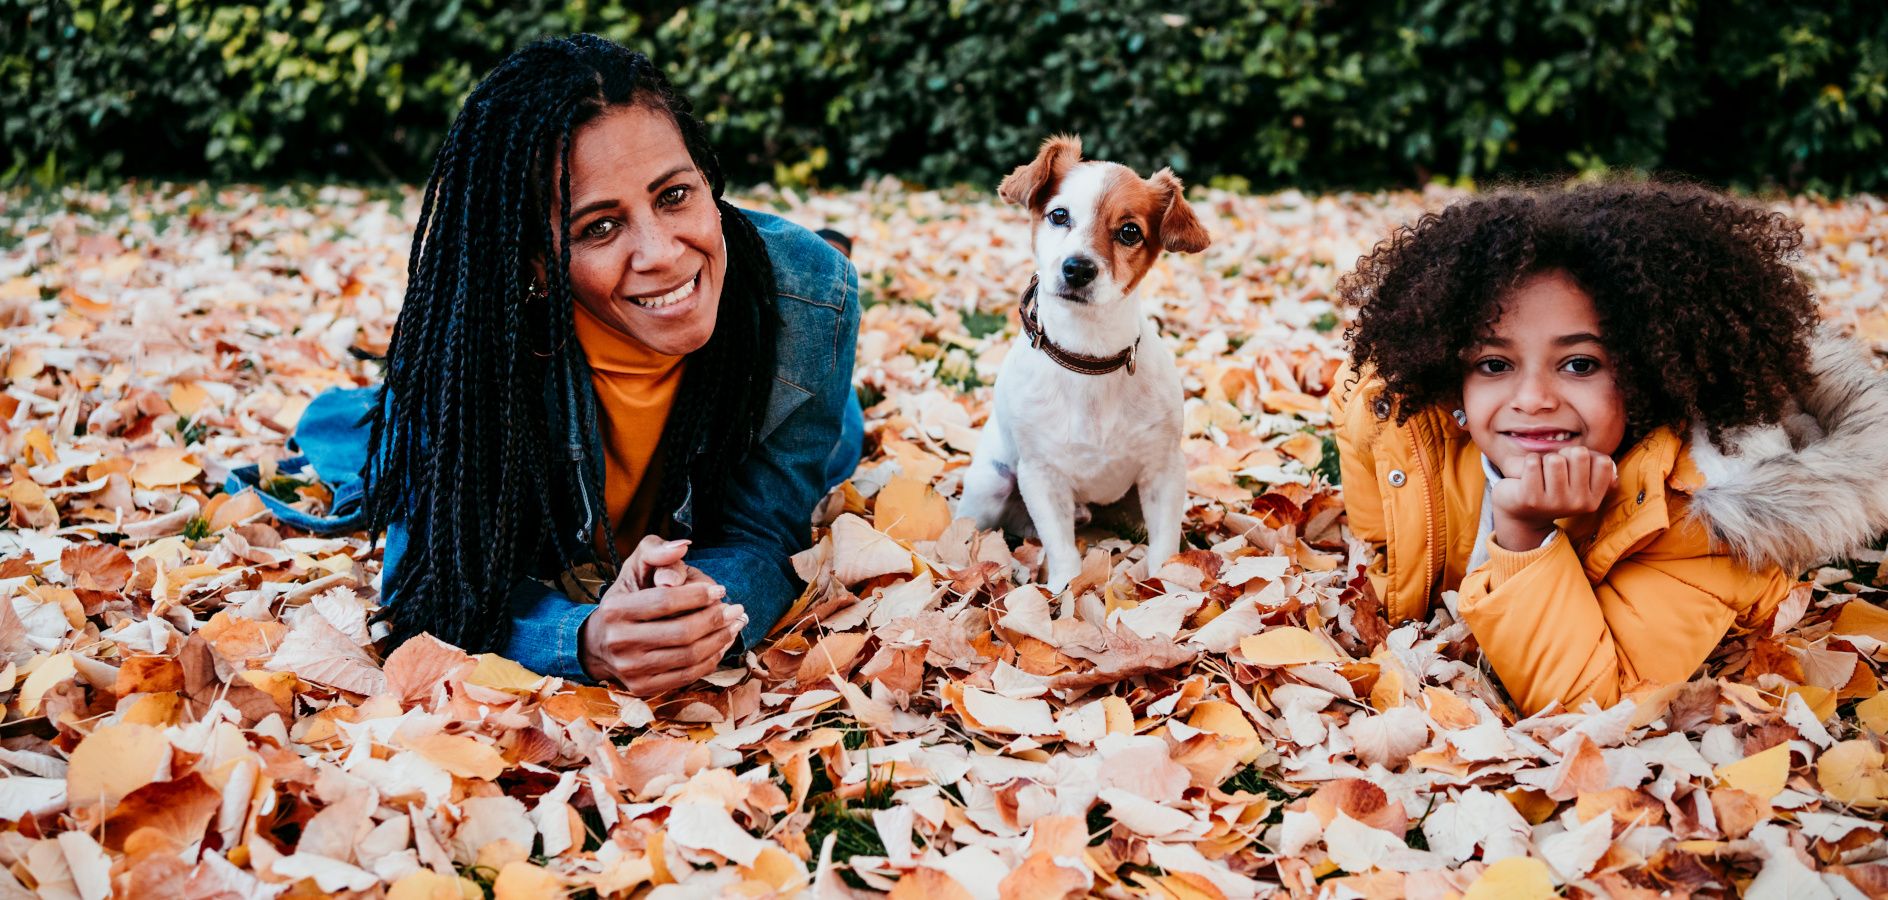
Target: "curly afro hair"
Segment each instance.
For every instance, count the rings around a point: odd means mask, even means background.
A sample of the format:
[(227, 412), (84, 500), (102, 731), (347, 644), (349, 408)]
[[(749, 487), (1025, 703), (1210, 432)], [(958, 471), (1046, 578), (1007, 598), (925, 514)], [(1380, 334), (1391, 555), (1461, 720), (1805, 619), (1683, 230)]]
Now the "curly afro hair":
[(1674, 183), (1616, 181), (1498, 192), (1459, 202), (1395, 231), (1338, 282), (1338, 294), (1359, 313), (1345, 335), (1358, 368), (1375, 368), (1399, 424), (1431, 405), (1456, 402), (1466, 370), (1465, 354), (1491, 328), (1508, 293), (1533, 274), (1562, 270), (1593, 298), (1624, 397), (1631, 440), (1659, 426), (1702, 423), (1715, 444), (1728, 429), (1779, 421), (1793, 406), (1796, 388), (1809, 384), (1809, 342), (1818, 318), (1812, 288), (1792, 263), (1803, 241), (1800, 224), (1784, 216), (1700, 187)]

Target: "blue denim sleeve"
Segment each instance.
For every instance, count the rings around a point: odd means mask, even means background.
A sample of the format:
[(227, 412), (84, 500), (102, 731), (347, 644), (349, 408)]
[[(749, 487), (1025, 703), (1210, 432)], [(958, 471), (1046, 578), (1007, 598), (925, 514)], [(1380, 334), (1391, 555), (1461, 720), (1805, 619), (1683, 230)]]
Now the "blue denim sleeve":
[(832, 362), (812, 391), (779, 377), (774, 383), (775, 403), (797, 403), (796, 407), (768, 432), (762, 442), (734, 474), (723, 492), (722, 527), (710, 542), (700, 542), (688, 552), (687, 561), (727, 589), (729, 601), (744, 607), (750, 619), (739, 637), (744, 650), (763, 640), (801, 591), (789, 557), (811, 546), (811, 512), (828, 488), (829, 460), (839, 444), (856, 399), (851, 381), (860, 312), (857, 273), (848, 263), (844, 270), (844, 292), (837, 310), (836, 332), (788, 335), (782, 340), (817, 341), (821, 346), (788, 348), (783, 357), (805, 358), (811, 349)]
[[(511, 636), (500, 654), (536, 673), (588, 683), (592, 681), (582, 666), (578, 640), (582, 625), (596, 608), (595, 604), (573, 600), (564, 594), (537, 581), (522, 578), (510, 591)], [(382, 605), (390, 605), (397, 600), (389, 590), (397, 564), (405, 552), (411, 536), (404, 523), (396, 522), (389, 526), (384, 541), (382, 572)]]

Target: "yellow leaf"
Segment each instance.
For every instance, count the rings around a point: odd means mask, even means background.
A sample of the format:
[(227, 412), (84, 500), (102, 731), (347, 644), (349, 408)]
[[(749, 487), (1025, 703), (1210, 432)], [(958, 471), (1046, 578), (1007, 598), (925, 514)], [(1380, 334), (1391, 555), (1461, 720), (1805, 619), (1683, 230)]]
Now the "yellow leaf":
[(1860, 635), (1869, 637), (1888, 644), (1888, 610), (1865, 602), (1859, 599), (1852, 599), (1843, 606), (1833, 625), (1832, 632), (1838, 635)]
[(196, 478), (203, 471), (185, 448), (165, 447), (152, 449), (139, 455), (131, 473), (131, 479), (137, 486), (148, 489), (185, 484)]
[(1109, 696), (1102, 699), (1108, 734), (1135, 734), (1136, 724), (1131, 709), (1125, 700), (1117, 696)]
[(76, 676), (76, 666), (69, 653), (59, 653), (39, 662), (27, 676), (21, 688), (18, 701), (20, 711), (24, 716), (38, 715), (45, 694), (54, 687)]
[(1876, 807), (1888, 802), (1888, 772), (1884, 772), (1884, 754), (1865, 738), (1838, 743), (1823, 754), (1817, 764), (1817, 775), (1822, 791), (1834, 800), (1851, 806)]
[(1837, 697), (1834, 691), (1811, 685), (1792, 685), (1786, 689), (1786, 696), (1791, 693), (1798, 694), (1819, 722), (1826, 722), (1835, 716), (1837, 704)]
[(1543, 861), (1527, 857), (1508, 857), (1490, 865), (1463, 896), (1463, 900), (1550, 900), (1556, 896), (1550, 871)]
[(1877, 693), (1872, 697), (1856, 705), (1855, 713), (1859, 722), (1866, 728), (1879, 735), (1888, 735), (1888, 689)]
[(181, 415), (187, 417), (194, 417), (209, 398), (209, 392), (194, 382), (181, 382), (172, 386), (168, 399), (173, 409)]
[(552, 872), (525, 861), (515, 861), (505, 866), (496, 879), (493, 886), (495, 900), (544, 900), (563, 896), (567, 892), (564, 883)]
[(909, 476), (896, 476), (882, 488), (877, 497), (874, 522), (878, 529), (893, 539), (906, 541), (935, 540), (950, 524), (952, 517), (948, 502), (925, 482)]
[(236, 675), (266, 693), (283, 709), (293, 709), (293, 700), (296, 690), (301, 684), (300, 679), (291, 672), (268, 672), (261, 670), (242, 670)]
[(403, 876), (392, 884), (386, 895), (387, 900), (481, 900), (484, 896), (482, 889), (475, 883), (466, 878), (441, 875), (429, 869), (417, 869)]
[(40, 464), (56, 462), (58, 457), (52, 446), (50, 436), (41, 428), (35, 427), (27, 431), (24, 437), (24, 443), (32, 452), (29, 456), (29, 464), (32, 464), (32, 459), (35, 455)]
[(119, 724), (100, 728), (84, 738), (70, 756), (68, 766), (68, 793), (74, 808), (98, 804), (109, 807), (134, 790), (152, 782), (168, 768), (171, 754), (170, 744), (161, 729), (141, 724)]
[(521, 694), (534, 694), (545, 678), (526, 669), (517, 662), (493, 653), (477, 655), (478, 664), (466, 679), (466, 683), (497, 690)]
[(1258, 666), (1283, 667), (1318, 662), (1339, 662), (1340, 658), (1335, 650), (1311, 632), (1295, 626), (1283, 626), (1243, 638), (1240, 643), (1240, 654)]
[(764, 882), (776, 890), (790, 894), (807, 886), (809, 880), (804, 864), (789, 854), (775, 847), (765, 848), (756, 856), (752, 866), (742, 868), (743, 874), (748, 878)]
[(1784, 788), (1789, 773), (1790, 753), (1787, 743), (1782, 743), (1734, 763), (1721, 766), (1714, 772), (1719, 784), (1744, 791), (1767, 803)]

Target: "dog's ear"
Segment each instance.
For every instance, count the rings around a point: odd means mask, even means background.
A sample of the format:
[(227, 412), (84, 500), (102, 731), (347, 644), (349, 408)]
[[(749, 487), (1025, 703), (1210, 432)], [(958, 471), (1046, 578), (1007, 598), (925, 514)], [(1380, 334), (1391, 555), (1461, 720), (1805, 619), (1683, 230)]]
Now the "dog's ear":
[(1203, 251), (1210, 245), (1211, 237), (1199, 221), (1185, 197), (1183, 184), (1170, 168), (1163, 168), (1148, 180), (1168, 197), (1167, 206), (1161, 217), (1158, 228), (1163, 250), (1190, 253)]
[(1037, 156), (1032, 162), (1017, 168), (1004, 178), (998, 189), (998, 196), (1007, 202), (1033, 209), (1045, 202), (1064, 173), (1081, 160), (1081, 139), (1071, 135), (1056, 135), (1044, 141)]

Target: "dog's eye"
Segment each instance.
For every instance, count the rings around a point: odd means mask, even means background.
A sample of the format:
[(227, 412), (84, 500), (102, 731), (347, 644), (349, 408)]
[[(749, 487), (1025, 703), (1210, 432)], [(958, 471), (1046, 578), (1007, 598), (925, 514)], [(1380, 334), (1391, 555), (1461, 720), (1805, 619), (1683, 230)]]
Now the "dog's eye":
[(1056, 208), (1049, 212), (1047, 218), (1052, 225), (1060, 227), (1069, 225), (1071, 218), (1069, 212), (1063, 208)]
[(1116, 233), (1117, 240), (1123, 244), (1130, 247), (1138, 245), (1142, 240), (1143, 236), (1140, 226), (1134, 223), (1128, 223), (1121, 226)]

